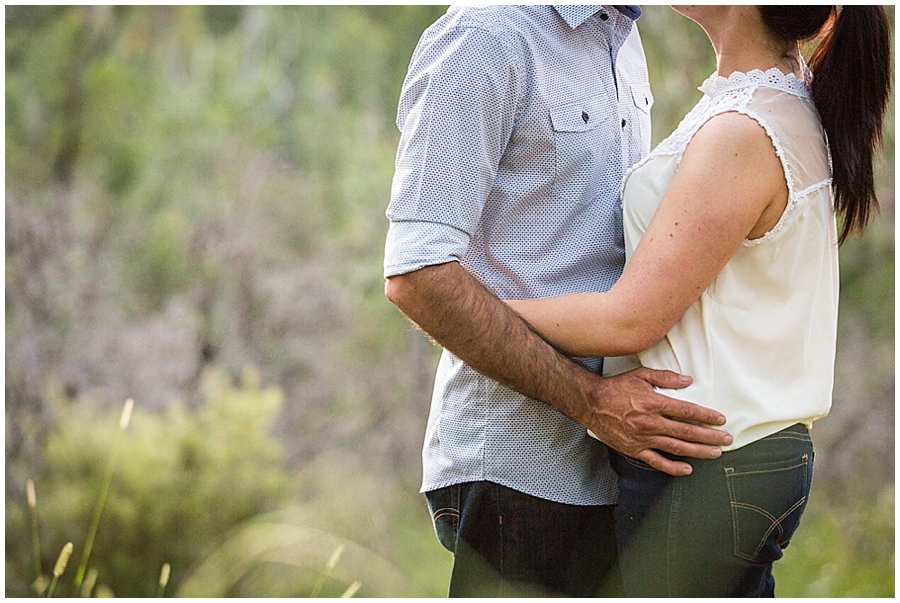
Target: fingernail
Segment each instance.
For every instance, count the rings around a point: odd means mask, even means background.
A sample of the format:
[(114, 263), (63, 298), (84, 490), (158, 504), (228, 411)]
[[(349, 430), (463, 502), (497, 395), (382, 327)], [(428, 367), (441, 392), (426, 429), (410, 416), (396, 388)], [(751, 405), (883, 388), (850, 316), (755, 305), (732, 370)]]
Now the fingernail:
[(678, 378), (681, 383), (686, 383), (690, 382), (690, 377), (683, 375), (679, 375), (679, 377)]
[(713, 459), (719, 458), (722, 454), (722, 450), (719, 448), (715, 448), (717, 449), (712, 450), (710, 454), (710, 458)]

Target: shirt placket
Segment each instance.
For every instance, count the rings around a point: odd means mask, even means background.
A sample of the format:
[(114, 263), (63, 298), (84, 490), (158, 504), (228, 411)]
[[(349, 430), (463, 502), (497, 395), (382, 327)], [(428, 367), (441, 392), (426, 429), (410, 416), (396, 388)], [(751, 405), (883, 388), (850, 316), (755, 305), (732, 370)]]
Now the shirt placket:
[[(631, 89), (628, 78), (618, 69), (616, 57), (634, 25), (630, 19), (620, 14), (611, 14), (609, 22), (610, 49), (617, 90), (617, 102), (621, 148), (621, 156), (623, 173), (633, 165), (639, 158), (640, 146), (635, 144), (635, 123), (634, 106)], [(637, 152), (638, 156), (632, 158), (633, 150)]]
[(603, 50), (607, 55), (609, 68), (611, 69), (614, 84), (616, 88), (616, 98), (618, 133), (623, 174), (633, 164), (632, 157), (632, 146), (631, 142), (633, 116), (630, 110), (632, 104), (630, 87), (617, 66), (617, 54), (630, 30), (630, 19), (627, 27), (622, 23), (627, 17), (602, 10), (594, 19), (600, 20), (594, 22), (596, 32), (603, 44)]

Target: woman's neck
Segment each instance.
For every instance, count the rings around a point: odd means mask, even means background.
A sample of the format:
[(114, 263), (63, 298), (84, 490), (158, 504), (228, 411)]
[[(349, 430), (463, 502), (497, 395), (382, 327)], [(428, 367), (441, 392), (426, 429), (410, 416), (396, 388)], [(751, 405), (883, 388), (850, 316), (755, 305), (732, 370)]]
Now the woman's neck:
[(755, 6), (730, 6), (724, 13), (706, 23), (701, 23), (711, 41), (716, 55), (717, 75), (725, 77), (736, 71), (745, 73), (755, 69), (766, 71), (774, 67), (786, 74), (792, 73), (802, 78), (802, 61), (796, 42), (787, 43), (773, 35), (764, 24)]

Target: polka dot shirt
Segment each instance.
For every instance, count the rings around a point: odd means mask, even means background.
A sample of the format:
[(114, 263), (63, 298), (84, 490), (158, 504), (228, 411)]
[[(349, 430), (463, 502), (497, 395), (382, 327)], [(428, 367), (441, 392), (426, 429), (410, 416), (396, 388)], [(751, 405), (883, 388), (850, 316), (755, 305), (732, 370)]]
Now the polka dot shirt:
[[(619, 191), (625, 170), (649, 152), (651, 98), (644, 55), (634, 21), (640, 9), (591, 6), (503, 6), (453, 7), (421, 36), (401, 92), (397, 121), (401, 136), (387, 217), (390, 221), (385, 258), (385, 277), (457, 260), (492, 292), (504, 299), (556, 296), (565, 293), (608, 290), (621, 273), (624, 257)], [(584, 427), (545, 404), (529, 399), (481, 375), (445, 349), (438, 367), (423, 453), (423, 492), (466, 481), (489, 480), (544, 499), (578, 505), (611, 504), (616, 500), (615, 481), (604, 446), (587, 435)], [(583, 361), (597, 371), (599, 358)]]

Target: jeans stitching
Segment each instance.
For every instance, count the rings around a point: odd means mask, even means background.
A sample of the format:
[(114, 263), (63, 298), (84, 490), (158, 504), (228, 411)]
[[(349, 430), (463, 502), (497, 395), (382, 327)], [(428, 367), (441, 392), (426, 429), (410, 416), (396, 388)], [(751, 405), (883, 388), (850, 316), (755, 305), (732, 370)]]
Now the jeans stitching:
[(779, 544), (784, 535), (784, 530), (782, 526), (783, 520), (789, 516), (807, 501), (807, 497), (804, 496), (785, 512), (779, 518), (775, 519), (775, 523), (768, 529), (753, 555), (757, 557), (762, 549), (765, 541), (777, 527), (779, 536)]
[(733, 476), (742, 476), (773, 473), (795, 469), (807, 465), (806, 461), (802, 461), (793, 465), (771, 469), (747, 471), (734, 471), (732, 468)]
[(460, 501), (462, 485), (458, 484), (446, 487), (446, 499), (439, 502), (450, 506), (444, 506), (434, 509), (431, 514), (432, 523), (436, 534), (440, 543), (451, 552), (455, 552), (458, 539), (461, 515)]
[[(805, 495), (790, 509), (778, 519), (780, 525), (786, 517), (787, 517), (795, 511), (805, 505), (808, 500), (808, 495), (809, 494)], [(808, 474), (808, 466), (804, 469)], [(781, 530), (781, 535), (783, 538), (783, 530)], [(781, 544), (780, 540), (778, 544)]]
[[(742, 476), (749, 475), (773, 473), (801, 468), (806, 468), (804, 472), (808, 474), (808, 455), (803, 453), (801, 462), (788, 466), (775, 469), (736, 472), (734, 468), (725, 468), (726, 481), (731, 501), (733, 531), (734, 529), (734, 555), (752, 562), (761, 562), (758, 557), (760, 552), (773, 530), (778, 529), (780, 539), (785, 534), (782, 525), (783, 520), (789, 516), (804, 504), (807, 500), (807, 496), (803, 496), (778, 518), (760, 507), (747, 503), (738, 502), (732, 478), (738, 475)], [(750, 510), (761, 514), (772, 522), (757, 545), (753, 555), (748, 555), (740, 551), (738, 547), (740, 540), (740, 529), (736, 511), (739, 508)], [(804, 439), (802, 438), (777, 438), (781, 439)]]
[(433, 521), (437, 521), (440, 517), (449, 516), (454, 517), (458, 519), (460, 517), (460, 513), (457, 509), (449, 508), (442, 508), (435, 511), (432, 515)]
[(739, 555), (738, 548), (738, 544), (740, 541), (740, 525), (737, 519), (737, 513), (734, 512), (734, 502), (737, 498), (732, 479), (730, 479), (734, 473), (734, 468), (729, 467), (724, 469), (726, 479), (726, 483), (729, 494), (732, 510), (731, 514), (734, 539), (733, 549), (735, 553)]
[[(732, 509), (741, 508), (756, 512), (765, 517), (770, 521), (770, 526), (764, 533), (752, 555), (747, 555), (736, 549), (735, 554), (739, 557), (753, 561), (757, 560), (759, 554), (769, 536), (776, 527), (779, 532), (779, 536), (783, 536), (784, 531), (781, 526), (781, 521), (795, 509), (799, 503), (795, 503), (788, 512), (777, 518), (766, 510), (754, 505), (732, 502)], [(800, 502), (805, 501), (805, 496)]]
[(783, 520), (789, 516), (807, 501), (807, 497), (804, 496), (793, 505), (784, 513), (780, 517), (776, 518), (771, 514), (756, 506), (743, 504), (733, 504), (733, 508), (742, 508), (757, 511), (773, 522), (763, 535), (757, 547), (752, 555), (748, 555), (740, 551), (736, 550), (735, 555), (741, 558), (754, 562), (759, 562), (759, 554), (766, 542), (770, 534), (776, 529), (779, 531), (779, 538), (785, 534), (782, 525)]
[(676, 480), (672, 482), (669, 517), (666, 550), (666, 572), (665, 576), (667, 596), (673, 596), (672, 579), (672, 566), (671, 555), (674, 548), (671, 544), (677, 539), (675, 531), (680, 504), (681, 487), (679, 482)]
[(803, 442), (812, 442), (811, 436), (800, 434), (781, 434), (776, 436), (769, 436), (765, 439), (768, 441), (789, 440), (795, 440)]

